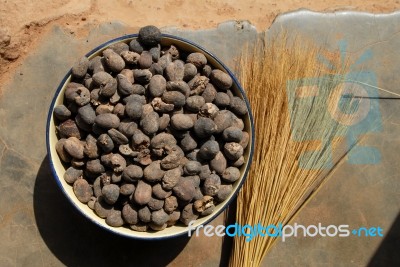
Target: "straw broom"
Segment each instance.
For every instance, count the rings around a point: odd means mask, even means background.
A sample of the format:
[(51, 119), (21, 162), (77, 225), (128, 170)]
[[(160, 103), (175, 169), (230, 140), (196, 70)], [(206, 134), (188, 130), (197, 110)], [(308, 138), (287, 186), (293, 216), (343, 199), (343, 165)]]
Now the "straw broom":
[[(288, 39), (285, 33), (271, 40), (265, 39), (257, 43), (252, 51), (243, 53), (240, 61), (239, 78), (248, 95), (254, 118), (256, 138), (253, 162), (247, 179), (237, 198), (236, 222), (241, 225), (254, 225), (259, 223), (264, 226), (281, 223), (285, 225), (302, 206), (311, 193), (323, 182), (332, 170), (331, 161), (332, 154), (327, 143), (312, 142), (312, 136), (319, 136), (321, 140), (328, 140), (334, 148), (340, 141), (334, 137), (344, 135), (346, 128), (332, 120), (332, 113), (340, 114), (336, 118), (347, 112), (338, 112), (338, 103), (342, 93), (340, 85), (344, 78), (346, 67), (332, 71), (326, 70), (318, 60), (318, 56), (322, 53), (322, 49), (304, 40), (297, 38)], [(274, 243), (277, 238), (257, 236), (248, 243), (245, 236), (235, 236), (229, 266), (259, 266), (262, 260)], [(318, 77), (313, 86), (307, 85), (303, 79)], [(334, 164), (345, 155), (345, 151), (332, 160)], [(286, 89), (290, 84), (292, 88), (297, 88), (294, 93)], [(307, 96), (317, 93), (319, 97), (310, 97), (304, 102)], [(301, 157), (306, 151), (309, 156), (300, 161)], [(350, 111), (352, 103), (344, 108)], [(328, 108), (331, 112), (322, 112)]]

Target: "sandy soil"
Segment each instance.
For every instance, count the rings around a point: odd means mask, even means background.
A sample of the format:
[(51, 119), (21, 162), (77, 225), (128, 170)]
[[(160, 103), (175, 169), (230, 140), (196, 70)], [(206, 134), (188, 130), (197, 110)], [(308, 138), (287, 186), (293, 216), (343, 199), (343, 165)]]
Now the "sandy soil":
[(189, 1), (179, 0), (113, 0), (48, 0), (34, 1), (12, 0), (0, 0), (0, 93), (2, 86), (13, 73), (16, 67), (22, 63), (25, 56), (33, 50), (43, 34), (56, 24), (61, 25), (74, 34), (78, 35), (83, 34), (93, 25), (109, 21), (121, 21), (133, 27), (138, 27), (150, 24), (158, 26), (174, 26), (191, 29), (208, 28), (215, 27), (218, 23), (228, 20), (248, 20), (257, 27), (260, 31), (268, 28), (276, 16), (281, 13), (302, 8), (306, 8), (317, 11), (332, 11), (341, 9), (365, 11), (376, 13), (386, 13), (400, 9), (400, 1), (392, 1), (384, 3), (377, 0), (322, 0), (318, 1), (284, 0), (279, 1), (265, 0), (193, 0)]

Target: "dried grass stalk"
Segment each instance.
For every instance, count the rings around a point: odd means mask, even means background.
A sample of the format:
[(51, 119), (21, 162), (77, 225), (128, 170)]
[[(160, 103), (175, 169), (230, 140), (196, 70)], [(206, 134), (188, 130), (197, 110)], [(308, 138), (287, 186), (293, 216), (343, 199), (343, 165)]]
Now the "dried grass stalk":
[[(318, 60), (318, 56), (322, 54), (322, 49), (300, 38), (287, 39), (287, 35), (283, 34), (271, 40), (265, 39), (256, 44), (252, 51), (246, 51), (240, 59), (239, 78), (247, 93), (254, 117), (256, 138), (253, 162), (247, 179), (238, 196), (236, 218), (238, 224), (254, 225), (259, 223), (264, 226), (281, 223), (286, 224), (304, 203), (309, 195), (317, 188), (329, 173), (324, 166), (330, 163), (332, 154), (327, 145), (321, 144), (316, 148), (316, 142), (311, 142), (313, 135), (320, 136), (322, 140), (330, 140), (333, 147), (339, 140), (334, 137), (343, 135), (346, 128), (334, 122), (329, 112), (324, 112), (329, 108), (332, 113), (344, 114), (338, 110), (338, 102), (341, 96), (341, 85), (347, 68), (340, 68), (331, 73)], [(259, 266), (263, 258), (276, 240), (276, 238), (258, 236), (246, 243), (244, 236), (236, 236), (229, 266)], [(300, 157), (306, 150), (310, 153), (308, 158), (299, 165)], [(309, 86), (303, 78), (318, 78), (313, 86)], [(305, 103), (301, 97), (317, 92), (319, 97), (311, 97)], [(300, 90), (291, 91), (287, 90), (289, 84)], [(340, 59), (336, 58), (333, 63), (338, 63)]]

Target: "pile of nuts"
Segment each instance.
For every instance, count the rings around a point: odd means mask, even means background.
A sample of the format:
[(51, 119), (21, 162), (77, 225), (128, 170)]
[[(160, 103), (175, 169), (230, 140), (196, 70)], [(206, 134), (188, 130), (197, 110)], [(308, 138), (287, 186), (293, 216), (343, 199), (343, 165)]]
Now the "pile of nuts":
[(188, 225), (190, 221), (212, 213), (216, 205), (229, 197), (233, 189), (232, 184), (241, 177), (240, 167), (245, 163), (244, 152), (249, 142), (249, 133), (245, 131), (243, 119), (248, 111), (245, 101), (230, 90), (233, 82), (228, 74), (209, 65), (204, 54), (198, 52), (188, 53), (172, 45), (165, 47), (160, 45), (161, 31), (152, 25), (140, 29), (138, 37), (129, 43), (116, 43), (102, 51), (102, 56), (97, 56), (89, 60), (85, 56), (72, 67), (72, 81), (65, 87), (64, 104), (54, 107), (54, 114), (58, 139), (56, 151), (67, 169), (63, 178), (71, 185), (78, 200), (87, 205), (110, 226), (119, 227), (125, 225), (136, 231), (162, 230), (179, 222)]

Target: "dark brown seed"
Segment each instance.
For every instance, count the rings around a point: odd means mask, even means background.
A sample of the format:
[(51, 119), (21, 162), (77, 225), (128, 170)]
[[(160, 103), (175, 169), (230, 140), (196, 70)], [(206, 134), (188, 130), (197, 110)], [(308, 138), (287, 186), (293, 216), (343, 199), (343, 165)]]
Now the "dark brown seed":
[(134, 79), (139, 83), (143, 84), (147, 84), (150, 80), (152, 76), (152, 74), (149, 70), (145, 69), (135, 69), (134, 71), (133, 69), (134, 75)]
[(167, 91), (177, 91), (181, 93), (186, 97), (189, 97), (190, 93), (190, 88), (188, 84), (186, 82), (182, 81), (168, 81), (166, 87)]
[(191, 151), (196, 148), (197, 148), (197, 143), (195, 139), (193, 138), (192, 134), (188, 133), (186, 134), (185, 134), (183, 139), (182, 139), (180, 143), (181, 145), (182, 150), (186, 152)]
[(118, 149), (120, 153), (121, 154), (125, 156), (127, 156), (134, 157), (138, 155), (140, 153), (137, 151), (133, 151), (130, 146), (129, 144), (124, 144), (126, 145), (120, 145), (118, 148)]
[(151, 200), (152, 188), (149, 184), (146, 183), (141, 180), (139, 180), (135, 191), (134, 194), (134, 201), (139, 205), (144, 205), (148, 203)]
[(64, 146), (65, 151), (72, 157), (76, 159), (83, 159), (84, 157), (84, 153), (83, 151), (84, 147), (80, 140), (78, 138), (74, 137), (70, 137), (65, 141)]
[(122, 217), (126, 223), (131, 224), (137, 224), (138, 222), (138, 213), (136, 209), (130, 204), (125, 204), (122, 210)]
[(219, 189), (220, 189), (221, 183), (220, 177), (216, 174), (211, 174), (204, 182), (203, 187), (203, 191), (205, 195), (214, 196), (218, 193)]
[(171, 54), (168, 53), (164, 55), (160, 57), (160, 58), (158, 62), (163, 70), (172, 62), (172, 58)]
[(227, 110), (220, 110), (216, 115), (213, 120), (216, 125), (217, 129), (216, 128), (216, 133), (222, 133), (224, 130), (232, 125), (234, 117), (234, 114), (231, 112)]
[(133, 184), (127, 183), (125, 184), (123, 184), (120, 188), (120, 194), (122, 195), (129, 196), (134, 193), (135, 189), (135, 186)]
[(161, 180), (163, 177), (165, 172), (162, 170), (161, 169), (160, 165), (160, 161), (154, 161), (144, 169), (143, 174), (144, 174), (144, 178), (149, 182), (156, 182), (161, 181)]
[(191, 63), (188, 63), (184, 65), (184, 73), (183, 80), (187, 82), (194, 78), (195, 77), (197, 73), (197, 69), (196, 66)]
[(112, 113), (114, 109), (114, 106), (107, 104), (100, 104), (102, 105), (98, 105), (95, 112), (97, 116), (98, 115)]
[(101, 163), (99, 159), (95, 159), (93, 160), (89, 160), (86, 164), (86, 171), (90, 173), (91, 174), (95, 175), (95, 177), (100, 174), (106, 171), (105, 170), (104, 166)]
[(150, 48), (149, 52), (151, 55), (154, 62), (158, 62), (159, 58), (160, 58), (161, 48), (160, 44), (158, 44), (158, 45), (151, 48)]
[(109, 129), (107, 133), (114, 142), (115, 144), (122, 145), (127, 144), (129, 143), (129, 139), (123, 134), (117, 130), (115, 129)]
[(69, 167), (64, 174), (63, 178), (67, 183), (72, 184), (77, 180), (83, 178), (83, 171), (75, 168), (73, 167)]
[(220, 89), (225, 91), (229, 89), (232, 86), (233, 82), (231, 77), (226, 73), (218, 69), (214, 69), (211, 73), (210, 76), (210, 78), (213, 84), (217, 86)]
[(239, 159), (231, 163), (233, 167), (237, 167), (237, 168), (241, 167), (244, 163), (244, 158), (242, 155)]
[(138, 41), (142, 44), (146, 46), (154, 46), (160, 43), (161, 39), (161, 34), (160, 30), (156, 27), (152, 25), (147, 26), (143, 27), (139, 30), (138, 38)]
[(143, 51), (140, 56), (138, 63), (141, 69), (146, 69), (150, 68), (151, 64), (153, 63), (152, 60), (152, 55), (147, 51)]
[(124, 170), (122, 174), (122, 178), (126, 181), (129, 182), (133, 182), (138, 180), (142, 178), (143, 176), (143, 172), (142, 168), (136, 165), (128, 165)]
[(99, 153), (97, 144), (97, 140), (90, 134), (88, 134), (88, 135), (86, 138), (86, 142), (84, 146), (84, 153), (88, 158), (93, 159), (97, 158), (99, 157)]
[(129, 47), (131, 51), (141, 54), (142, 53), (144, 49), (142, 45), (141, 45), (137, 39), (133, 39), (129, 44)]
[(208, 78), (205, 76), (195, 76), (192, 80), (188, 82), (188, 84), (191, 90), (190, 95), (200, 95), (203, 93), (209, 82), (209, 78)]
[(226, 157), (230, 160), (235, 161), (239, 159), (243, 154), (243, 148), (239, 143), (231, 142), (230, 143), (226, 143), (224, 146), (224, 153)]
[(159, 127), (159, 114), (153, 111), (146, 116), (140, 121), (140, 125), (142, 129), (145, 134), (150, 135), (154, 134), (158, 131)]
[(120, 189), (118, 185), (112, 184), (107, 185), (103, 186), (102, 190), (102, 194), (104, 198), (104, 199), (108, 204), (112, 205), (117, 202), (119, 195), (119, 193)]
[(231, 110), (236, 114), (240, 116), (246, 115), (248, 111), (247, 108), (245, 101), (243, 100), (239, 97), (233, 97), (231, 101), (230, 106)]
[(165, 69), (165, 76), (167, 80), (172, 81), (178, 81), (183, 80), (184, 76), (184, 72), (185, 66), (184, 62), (180, 60), (176, 60), (171, 63), (168, 64)]
[(114, 143), (108, 134), (101, 134), (98, 139), (97, 142), (98, 146), (106, 153), (107, 153), (111, 152), (114, 148)]
[(55, 107), (53, 113), (54, 111), (54, 116), (61, 121), (65, 121), (66, 120), (71, 116), (71, 112), (66, 106), (62, 105), (59, 105)]
[(118, 42), (120, 43), (116, 43), (109, 46), (109, 49), (112, 49), (116, 54), (120, 55), (121, 53), (125, 51), (129, 51), (129, 45), (123, 42)]
[(172, 104), (177, 108), (184, 106), (186, 102), (186, 100), (185, 96), (181, 93), (177, 91), (166, 91), (168, 92), (164, 92), (162, 96), (162, 99), (165, 103)]
[(118, 73), (124, 69), (125, 67), (125, 62), (121, 56), (113, 51), (112, 49), (107, 49), (103, 51), (103, 55), (105, 59), (105, 61), (107, 65), (112, 72)]
[(56, 149), (57, 153), (62, 161), (65, 162), (69, 162), (71, 161), (71, 157), (66, 151), (64, 148), (64, 145), (67, 139), (63, 138), (61, 138), (61, 139), (57, 141), (55, 149)]
[(180, 199), (184, 201), (191, 201), (195, 195), (196, 189), (192, 181), (183, 177), (181, 177), (178, 183), (173, 189), (174, 194)]
[(193, 208), (193, 203), (186, 205), (182, 211), (180, 218), (180, 221), (186, 225), (189, 225), (190, 222), (197, 219), (198, 218), (198, 214)]
[(73, 189), (74, 193), (79, 201), (83, 203), (85, 203), (89, 202), (89, 201), (93, 195), (93, 191), (88, 182), (84, 179), (78, 179), (74, 182), (73, 187)]
[(163, 208), (164, 204), (164, 200), (156, 199), (157, 198), (152, 198), (149, 202), (148, 204), (147, 204), (150, 209), (150, 210), (154, 211), (161, 210)]
[(196, 122), (194, 125), (194, 131), (197, 137), (198, 137), (202, 139), (207, 138), (214, 134), (217, 130), (217, 126), (212, 119), (208, 118), (200, 117)]
[(165, 147), (165, 149), (168, 155), (162, 159), (161, 164), (162, 168), (167, 170), (175, 168), (179, 166), (180, 164), (181, 159), (184, 157), (184, 153), (180, 147), (176, 145), (170, 146), (169, 145)]
[(124, 220), (123, 222), (121, 211), (117, 210), (112, 210), (108, 216), (107, 217), (105, 221), (107, 224), (113, 227), (120, 227), (124, 224)]
[(159, 209), (159, 210), (152, 212), (151, 220), (154, 224), (159, 225), (163, 225), (169, 220), (169, 216), (163, 209)]
[(164, 114), (160, 117), (159, 122), (159, 131), (161, 131), (165, 130), (168, 126), (170, 122), (170, 116), (168, 114)]
[(202, 68), (206, 63), (207, 65), (207, 60), (204, 54), (197, 52), (189, 54), (186, 61), (189, 63), (191, 63), (197, 67), (198, 68)]
[(136, 150), (142, 150), (149, 147), (150, 143), (150, 139), (147, 135), (143, 134), (140, 130), (137, 130), (134, 134), (132, 138), (132, 147)]
[(129, 95), (133, 93), (133, 84), (129, 81), (127, 77), (121, 74), (118, 74), (117, 77), (117, 88), (120, 95), (124, 96)]
[(223, 139), (227, 142), (239, 142), (241, 141), (243, 137), (243, 133), (241, 129), (234, 127), (229, 127), (224, 130), (222, 135)]
[(125, 109), (125, 111), (128, 117), (132, 119), (137, 119), (141, 118), (143, 110), (142, 104), (136, 101), (130, 101), (126, 104)]
[(227, 166), (227, 161), (222, 152), (219, 151), (215, 157), (210, 161), (210, 166), (211, 170), (215, 171), (217, 174), (221, 175), (225, 170)]
[(206, 165), (202, 165), (199, 175), (199, 176), (201, 180), (202, 181), (203, 181), (208, 178), (211, 174), (211, 172), (210, 168), (208, 164), (204, 164)]
[(211, 160), (212, 159), (217, 155), (220, 150), (218, 142), (212, 140), (208, 140), (210, 141), (205, 142), (200, 148), (199, 154), (198, 155), (202, 158), (207, 160)]
[(188, 161), (184, 166), (183, 170), (186, 175), (194, 175), (199, 174), (201, 170), (201, 166), (200, 162), (196, 161)]
[(101, 191), (102, 187), (101, 181), (101, 177), (100, 176), (98, 177), (94, 180), (93, 185), (94, 196), (96, 197), (100, 197), (102, 195)]
[(129, 120), (125, 120), (127, 121), (121, 121), (119, 126), (118, 129), (119, 131), (127, 137), (129, 138), (133, 136), (134, 133), (137, 129), (137, 125), (136, 123)]
[(127, 64), (138, 64), (139, 58), (140, 58), (140, 54), (136, 53), (137, 52), (128, 51), (124, 51), (120, 54), (121, 56)]
[(172, 195), (172, 191), (168, 191), (163, 189), (160, 183), (158, 183), (153, 186), (152, 191), (154, 196), (159, 199), (164, 199)]
[(114, 183), (119, 183), (122, 179), (122, 175), (121, 173), (117, 173), (113, 172), (111, 176), (111, 182)]
[(59, 134), (61, 138), (64, 138), (75, 137), (79, 139), (81, 138), (81, 135), (79, 130), (76, 124), (73, 120), (69, 119), (60, 124), (57, 128)]
[(176, 211), (174, 211), (169, 215), (169, 219), (167, 223), (167, 226), (171, 226), (175, 225), (178, 220), (180, 219), (180, 215), (181, 215), (180, 211), (174, 210)]
[(94, 209), (97, 215), (101, 218), (106, 218), (111, 213), (113, 206), (108, 204), (104, 201), (103, 197), (98, 197), (98, 199), (95, 204), (94, 207)]
[(166, 198), (164, 202), (164, 209), (167, 213), (171, 213), (177, 209), (178, 207), (178, 202), (176, 197), (174, 196), (170, 196)]
[(135, 101), (143, 105), (147, 104), (146, 103), (146, 99), (144, 95), (133, 94), (127, 97), (123, 98), (123, 103), (126, 104), (131, 101)]
[(81, 159), (83, 160), (72, 158), (71, 162), (71, 166), (75, 168), (82, 168), (85, 164), (85, 160)]
[(229, 167), (223, 172), (222, 177), (222, 178), (224, 181), (232, 183), (236, 181), (240, 178), (240, 170), (238, 168), (234, 167)]
[(95, 123), (99, 126), (105, 129), (118, 128), (118, 127), (120, 123), (120, 119), (114, 114), (106, 113), (108, 114), (101, 114), (96, 116)]
[(149, 71), (154, 75), (152, 76), (157, 75), (163, 75), (163, 69), (159, 63), (154, 63), (150, 66)]
[(192, 120), (189, 115), (183, 114), (176, 114), (171, 117), (171, 126), (180, 131), (188, 130), (194, 126), (194, 124)]
[(212, 206), (214, 206), (213, 199), (214, 201), (213, 197), (209, 196), (205, 196), (201, 199), (197, 200), (193, 203), (193, 207), (197, 212), (201, 213), (203, 212)]
[(172, 59), (174, 60), (179, 59), (180, 55), (180, 53), (176, 46), (172, 45), (170, 45), (170, 46), (165, 52), (170, 55), (171, 55)]
[(165, 190), (170, 190), (175, 187), (178, 183), (182, 174), (182, 169), (178, 167), (179, 168), (176, 168), (166, 171), (162, 180), (162, 188), (167, 189)]
[(227, 94), (222, 92), (218, 92), (214, 100), (214, 104), (221, 108), (223, 108), (229, 106), (231, 100)]
[(214, 86), (210, 83), (208, 83), (202, 95), (206, 103), (210, 103), (213, 102), (217, 94), (217, 91)]
[(114, 108), (112, 113), (116, 115), (120, 118), (124, 117), (125, 113), (125, 105), (124, 105), (121, 103), (117, 103)]
[(196, 113), (199, 112), (200, 108), (205, 104), (205, 101), (203, 97), (198, 95), (194, 95), (196, 96), (191, 96), (186, 99), (186, 108), (191, 111)]
[(141, 221), (146, 223), (151, 221), (151, 213), (150, 209), (146, 206), (138, 210), (138, 216), (140, 220)]
[(88, 69), (92, 71), (94, 73), (105, 71), (105, 69), (106, 69), (104, 60), (100, 56), (96, 56), (89, 61), (89, 65)]
[(80, 114), (78, 114), (75, 116), (75, 120), (76, 124), (80, 130), (81, 129), (82, 131), (89, 132), (90, 132), (92, 128), (92, 126), (83, 121)]
[(89, 61), (86, 57), (82, 57), (79, 61), (76, 62), (72, 68), (71, 73), (72, 71), (72, 76), (79, 79), (85, 77), (86, 74), (89, 66)]
[(212, 71), (212, 69), (210, 65), (205, 65), (202, 69), (201, 71), (202, 75), (207, 76), (205, 77), (209, 77)]
[(94, 206), (96, 201), (97, 201), (97, 198), (93, 196), (92, 196), (90, 200), (87, 204), (90, 209), (94, 210)]
[(170, 112), (174, 110), (174, 105), (172, 104), (168, 104), (162, 101), (162, 99), (158, 97), (156, 97), (152, 100), (151, 104), (155, 111), (159, 112), (164, 113)]
[(79, 114), (81, 118), (86, 124), (91, 125), (94, 123), (96, 116), (96, 114), (94, 110), (90, 104), (84, 106), (79, 108), (78, 110), (78, 114)]
[(149, 91), (152, 96), (157, 97), (161, 96), (165, 91), (166, 89), (166, 82), (165, 78), (161, 75), (154, 75), (150, 80), (149, 87)]

